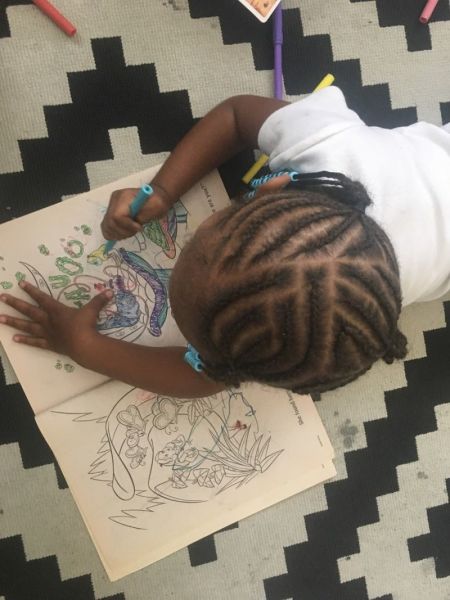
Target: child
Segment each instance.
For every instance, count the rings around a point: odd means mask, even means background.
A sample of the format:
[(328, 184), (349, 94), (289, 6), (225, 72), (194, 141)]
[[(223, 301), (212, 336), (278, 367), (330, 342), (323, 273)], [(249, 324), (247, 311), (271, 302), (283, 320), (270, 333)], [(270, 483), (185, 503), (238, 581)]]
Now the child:
[(4, 293), (2, 299), (22, 313), (28, 320), (1, 316), (0, 321), (24, 332), (13, 337), (16, 341), (64, 353), (85, 367), (156, 393), (182, 397), (199, 397), (216, 393), (226, 386), (245, 381), (257, 381), (303, 393), (324, 391), (346, 384), (366, 372), (379, 357), (389, 363), (406, 355), (406, 340), (396, 325), (402, 305), (438, 297), (450, 289), (450, 203), (446, 197), (450, 188), (450, 135), (444, 128), (422, 123), (390, 130), (367, 126), (349, 109), (340, 90), (333, 86), (292, 104), (248, 95), (230, 98), (212, 110), (182, 139), (151, 183), (155, 192), (134, 222), (129, 215), (129, 205), (137, 190), (114, 191), (101, 228), (106, 239), (122, 239), (140, 231), (143, 223), (161, 216), (201, 177), (244, 148), (258, 145), (269, 155), (274, 177), (263, 178), (254, 195), (213, 215), (204, 222), (179, 256), (170, 281), (170, 306), (178, 326), (193, 348), (149, 348), (100, 335), (95, 328), (97, 315), (112, 293), (104, 292), (78, 311), (64, 306), (25, 282), (23, 288), (39, 306), (32, 305)]

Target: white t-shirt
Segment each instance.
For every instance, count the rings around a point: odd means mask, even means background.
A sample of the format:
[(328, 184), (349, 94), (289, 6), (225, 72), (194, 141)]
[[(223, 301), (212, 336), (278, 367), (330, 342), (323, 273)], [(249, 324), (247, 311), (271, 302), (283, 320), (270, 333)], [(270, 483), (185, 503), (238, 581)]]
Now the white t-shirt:
[(258, 139), (261, 150), (270, 156), (270, 166), (273, 171), (289, 168), (303, 172), (315, 172), (323, 170), (341, 173), (365, 185), (373, 203), (366, 211), (384, 230), (391, 240), (399, 263), (403, 305), (438, 298), (450, 289), (450, 129), (422, 122), (392, 130), (368, 126), (347, 106), (342, 92), (332, 85), (273, 113), (262, 125)]

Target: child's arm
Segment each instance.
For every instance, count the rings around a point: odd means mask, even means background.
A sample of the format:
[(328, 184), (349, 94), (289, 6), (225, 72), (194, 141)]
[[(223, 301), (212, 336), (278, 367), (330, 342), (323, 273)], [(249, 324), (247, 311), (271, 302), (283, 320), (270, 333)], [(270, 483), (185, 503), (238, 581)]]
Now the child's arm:
[(0, 299), (23, 315), (25, 319), (6, 315), (0, 315), (0, 322), (18, 330), (13, 339), (20, 343), (57, 352), (69, 356), (81, 366), (107, 376), (156, 393), (183, 398), (208, 396), (224, 389), (224, 385), (213, 381), (195, 370), (184, 361), (185, 347), (153, 348), (110, 338), (99, 334), (95, 327), (98, 314), (112, 296), (110, 289), (96, 296), (81, 309), (74, 309), (63, 304), (26, 282), (21, 282), (21, 287), (37, 304), (32, 304), (8, 294), (1, 294)]
[(102, 231), (106, 239), (119, 239), (133, 235), (140, 230), (141, 224), (163, 215), (177, 200), (205, 175), (245, 148), (256, 148), (259, 130), (267, 117), (288, 103), (277, 99), (246, 95), (231, 97), (214, 108), (193, 127), (180, 141), (152, 181), (155, 193), (144, 206), (137, 217), (138, 224), (129, 217), (129, 205), (137, 190), (119, 190), (112, 195), (108, 209), (102, 224)]
[(148, 347), (133, 343), (122, 341), (97, 334), (91, 338), (89, 345), (85, 346), (80, 353), (78, 361), (80, 365), (107, 376), (153, 392), (158, 394), (182, 398), (194, 398), (208, 396), (225, 389), (224, 385), (210, 379), (203, 374), (197, 372), (183, 360), (187, 347)]
[[(98, 313), (111, 296), (106, 292), (96, 297), (83, 308), (75, 309), (65, 306), (24, 281), (22, 287), (38, 305), (31, 304), (7, 294), (2, 294), (1, 299), (21, 313), (25, 319), (0, 314), (0, 322), (20, 331), (14, 338), (17, 342), (55, 351), (69, 356), (84, 367), (158, 393), (183, 397), (201, 397), (220, 391), (225, 387), (194, 371), (183, 359), (185, 348), (150, 348), (113, 339), (101, 335), (94, 329)], [(246, 147), (255, 147), (260, 127), (269, 115), (287, 103), (278, 100), (253, 96), (237, 96), (220, 104), (204, 117), (180, 142), (152, 181), (156, 193), (139, 214), (139, 221), (145, 222), (165, 213), (172, 204), (206, 174)], [(106, 239), (121, 239), (135, 233), (141, 226), (129, 217), (129, 205), (137, 190), (125, 190), (114, 193), (102, 226)]]

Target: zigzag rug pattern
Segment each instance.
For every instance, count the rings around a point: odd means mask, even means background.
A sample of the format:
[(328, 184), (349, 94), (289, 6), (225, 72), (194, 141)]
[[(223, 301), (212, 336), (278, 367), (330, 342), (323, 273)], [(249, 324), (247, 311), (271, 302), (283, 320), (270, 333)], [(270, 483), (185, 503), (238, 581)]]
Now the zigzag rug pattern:
[[(4, 376), (0, 378), (0, 598), (7, 600), (164, 600), (168, 599), (317, 600), (446, 600), (450, 586), (450, 399), (450, 329), (449, 299), (407, 308), (401, 323), (411, 345), (406, 362), (375, 366), (366, 376), (344, 389), (322, 395), (317, 405), (336, 451), (337, 478), (208, 537), (143, 570), (113, 584), (108, 582), (56, 462), (36, 427), (28, 402), (4, 361)], [(210, 107), (232, 93), (271, 94), (273, 58), (271, 24), (262, 25), (236, 0), (180, 0), (90, 3), (59, 0), (58, 5), (77, 25), (80, 37), (74, 44), (44, 19), (29, 0), (6, 0), (0, 8), (0, 49), (2, 102), (0, 106), (0, 133), (5, 142), (0, 153), (0, 223), (50, 205), (60, 199), (157, 162)], [(326, 0), (319, 11), (316, 0), (283, 0), (285, 94), (292, 100), (312, 90), (326, 72), (332, 72), (352, 107), (370, 124), (386, 127), (404, 126), (424, 117), (437, 123), (450, 120), (450, 83), (444, 81), (442, 69), (450, 53), (448, 37), (449, 5), (441, 1), (428, 26), (418, 26), (418, 4), (409, 0), (394, 3), (383, 0)], [(246, 151), (220, 170), (230, 195), (240, 188), (240, 176), (253, 157)]]

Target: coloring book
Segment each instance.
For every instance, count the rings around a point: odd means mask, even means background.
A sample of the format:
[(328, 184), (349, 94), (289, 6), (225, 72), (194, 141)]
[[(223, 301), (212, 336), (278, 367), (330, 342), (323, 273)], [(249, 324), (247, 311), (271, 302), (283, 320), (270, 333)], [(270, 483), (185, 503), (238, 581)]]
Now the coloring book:
[[(12, 329), (0, 325), (0, 340), (34, 411), (38, 425), (58, 461), (110, 579), (115, 580), (144, 567), (201, 538), (335, 475), (332, 448), (311, 397), (255, 384), (245, 384), (204, 399), (186, 400), (163, 396), (135, 388), (84, 369), (66, 357), (12, 342)], [(139, 187), (155, 174), (157, 166), (0, 226), (0, 288), (28, 299), (17, 285), (23, 277), (64, 303), (80, 307), (106, 286), (114, 291), (114, 297), (99, 316), (98, 329), (105, 335), (146, 345), (182, 345), (186, 344), (171, 316), (168, 295), (170, 272), (185, 241), (205, 218), (230, 203), (218, 173), (213, 171), (184, 196), (163, 219), (146, 224), (137, 236), (117, 243), (107, 256), (99, 227), (112, 191), (127, 187)], [(15, 312), (4, 304), (1, 312)]]

